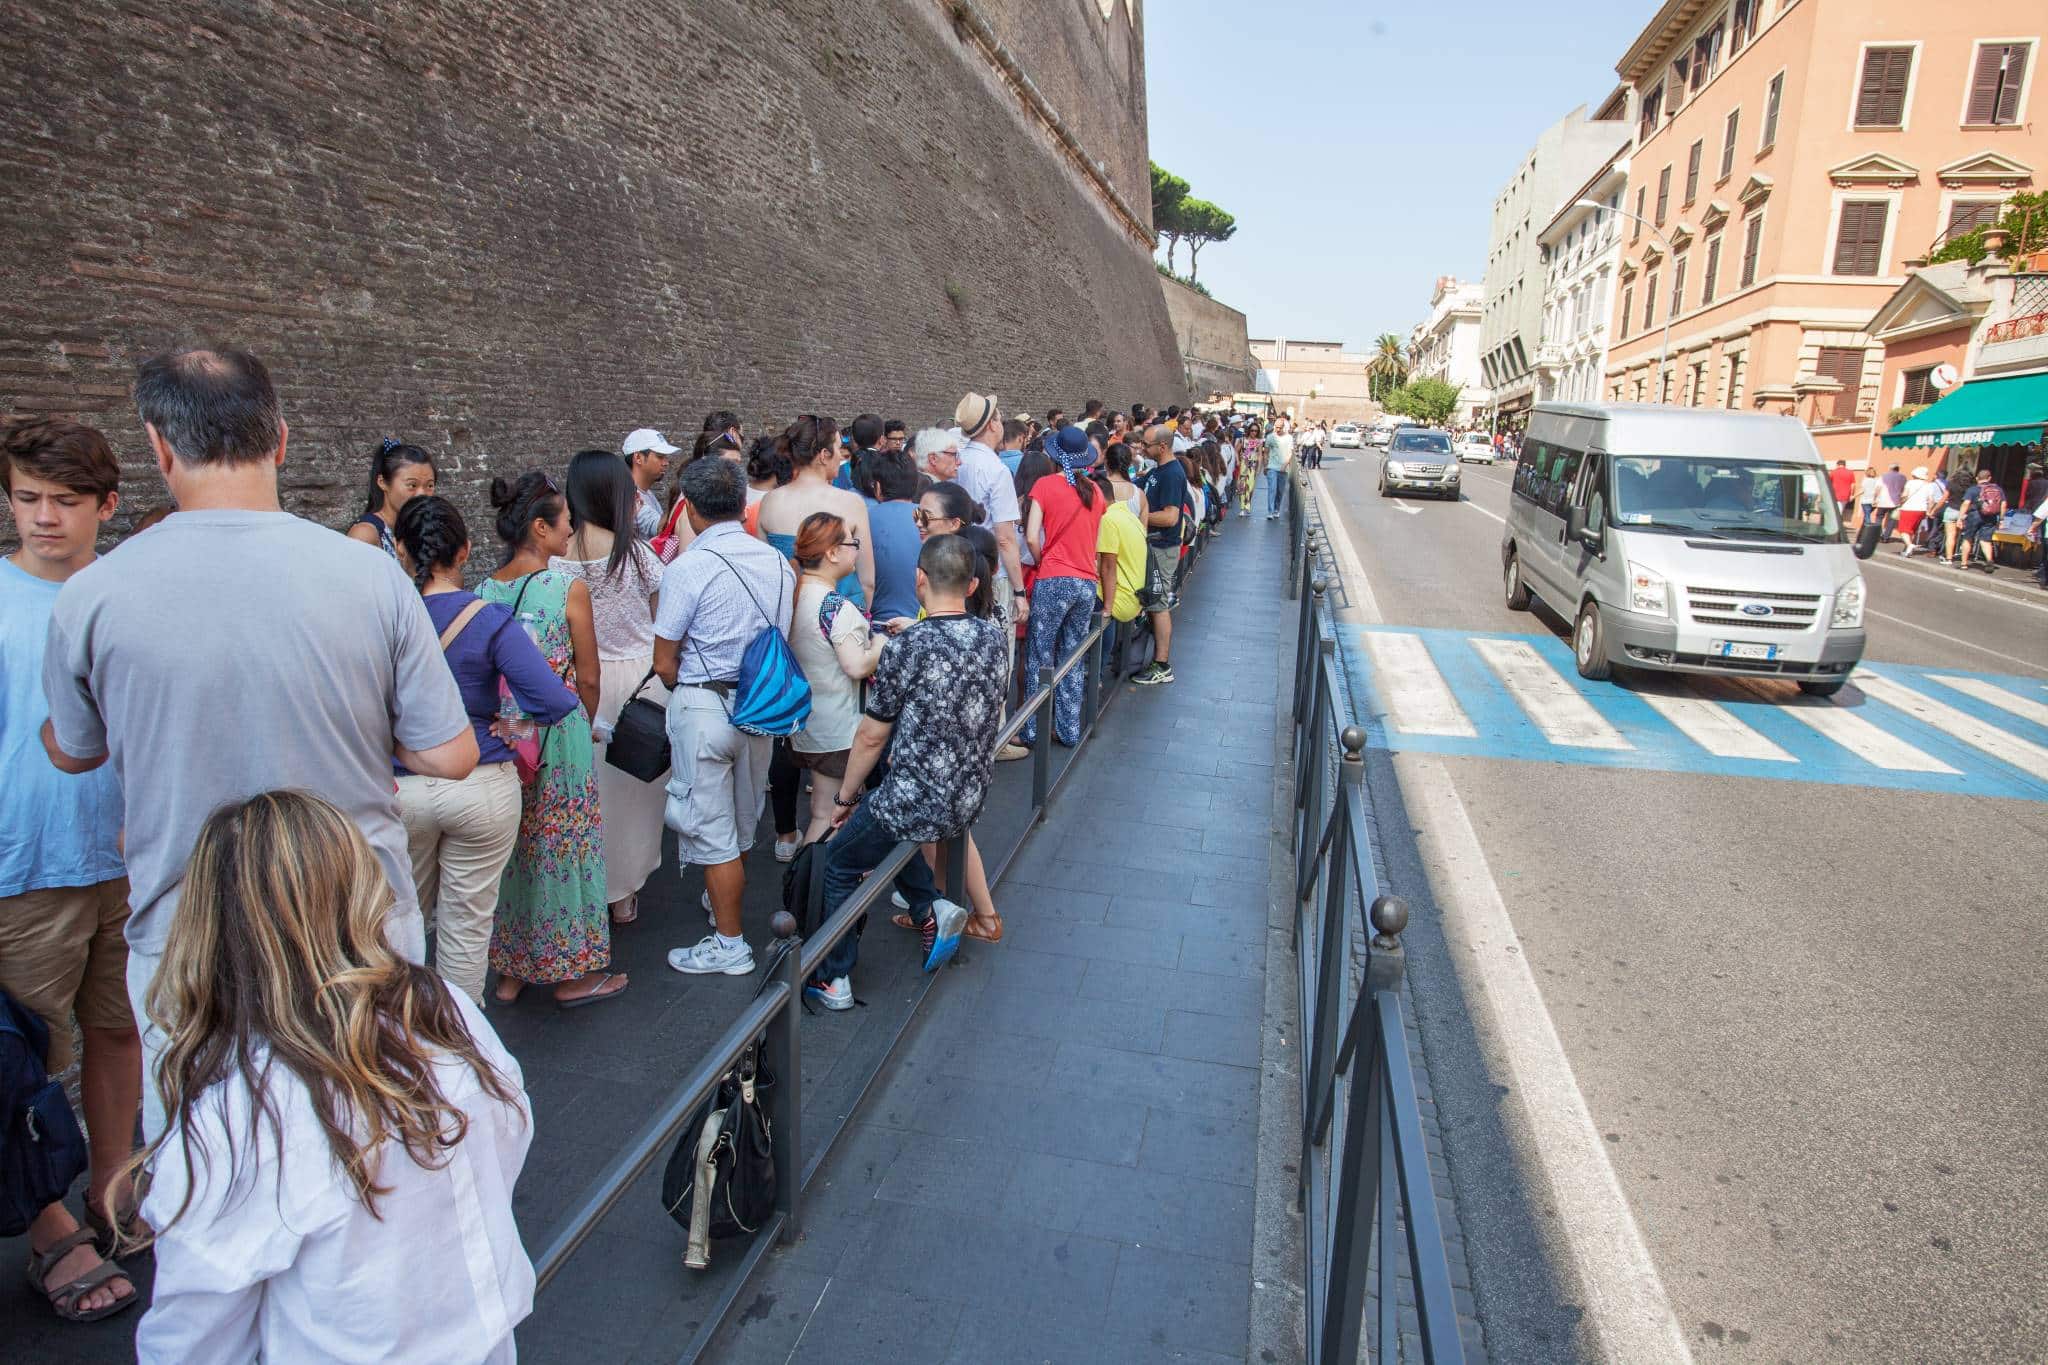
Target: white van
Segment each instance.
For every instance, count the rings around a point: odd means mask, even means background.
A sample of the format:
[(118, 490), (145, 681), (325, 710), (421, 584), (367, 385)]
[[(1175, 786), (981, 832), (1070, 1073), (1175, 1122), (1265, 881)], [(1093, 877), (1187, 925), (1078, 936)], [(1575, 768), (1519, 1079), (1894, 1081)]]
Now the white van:
[(1590, 680), (1608, 677), (1613, 666), (1786, 678), (1813, 695), (1831, 695), (1842, 686), (1864, 650), (1864, 580), (1839, 522), (1822, 461), (1805, 427), (1791, 418), (1660, 405), (1541, 403), (1532, 413), (1515, 470), (1501, 553), (1505, 594), (1511, 609), (1527, 609), (1532, 591), (1572, 623), (1577, 670)]

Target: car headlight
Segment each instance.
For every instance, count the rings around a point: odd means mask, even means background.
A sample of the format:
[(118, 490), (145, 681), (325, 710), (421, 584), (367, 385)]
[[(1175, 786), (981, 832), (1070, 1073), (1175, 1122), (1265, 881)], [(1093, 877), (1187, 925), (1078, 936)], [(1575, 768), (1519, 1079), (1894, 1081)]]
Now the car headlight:
[(1666, 581), (1659, 575), (1633, 562), (1628, 562), (1629, 609), (1634, 612), (1659, 616), (1668, 616), (1670, 595)]
[(1840, 587), (1836, 593), (1831, 622), (1832, 628), (1856, 628), (1862, 626), (1865, 600), (1865, 585), (1860, 573)]
[(1389, 475), (1396, 478), (1405, 477), (1405, 470), (1402, 462), (1389, 460), (1386, 465), (1386, 470)]

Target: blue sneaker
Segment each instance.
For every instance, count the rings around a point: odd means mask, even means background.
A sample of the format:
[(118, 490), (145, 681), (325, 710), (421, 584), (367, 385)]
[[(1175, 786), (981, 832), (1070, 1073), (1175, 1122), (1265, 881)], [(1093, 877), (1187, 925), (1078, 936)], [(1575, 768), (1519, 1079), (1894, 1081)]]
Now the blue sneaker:
[(838, 1012), (852, 1009), (855, 1003), (848, 977), (840, 976), (825, 982), (815, 980), (805, 986), (804, 991), (806, 998), (828, 1010)]
[(968, 909), (942, 898), (933, 903), (931, 916), (920, 928), (926, 949), (925, 972), (934, 971), (952, 958), (959, 945), (961, 930), (968, 917)]

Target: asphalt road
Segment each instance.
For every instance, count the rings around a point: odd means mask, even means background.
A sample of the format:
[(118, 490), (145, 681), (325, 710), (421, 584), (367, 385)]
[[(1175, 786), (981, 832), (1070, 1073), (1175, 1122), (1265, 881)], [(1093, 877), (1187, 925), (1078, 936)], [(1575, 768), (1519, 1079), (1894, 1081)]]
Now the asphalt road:
[[(1508, 470), (1467, 466), (1460, 504), (1377, 498), (1372, 451), (1322, 471), (1347, 539), (1348, 650), (1374, 720), (1370, 771), (1387, 882), (1418, 906), (1408, 948), (1490, 1352), (1497, 1359), (1723, 1357), (1758, 1360), (2038, 1359), (2048, 1354), (2048, 1020), (2041, 870), (2048, 860), (2048, 643), (2048, 597), (2009, 569), (1995, 579), (1877, 561), (1869, 566), (1869, 690), (1852, 684), (1826, 715), (1802, 714), (1790, 684), (1713, 680), (1677, 687), (1579, 681), (1554, 615), (1506, 610), (1497, 573)], [(1617, 739), (1616, 749), (1557, 748), (1480, 670), (1456, 668), (1472, 634), (1522, 637)], [(1386, 715), (1400, 682), (1366, 636), (1373, 626), (1420, 628), (1477, 732), (1472, 740), (1407, 743)], [(1643, 699), (1646, 691), (1728, 721), (1766, 760), (1710, 758)], [(1874, 701), (1934, 700), (1916, 720)]]

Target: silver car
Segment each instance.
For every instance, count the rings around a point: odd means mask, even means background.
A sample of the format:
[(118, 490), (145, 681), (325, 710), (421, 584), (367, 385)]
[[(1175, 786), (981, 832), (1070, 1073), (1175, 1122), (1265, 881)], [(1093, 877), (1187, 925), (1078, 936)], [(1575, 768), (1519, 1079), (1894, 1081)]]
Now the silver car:
[(1425, 493), (1455, 501), (1460, 497), (1460, 466), (1450, 433), (1439, 429), (1409, 426), (1396, 429), (1381, 459), (1378, 492), (1383, 498), (1401, 492)]

